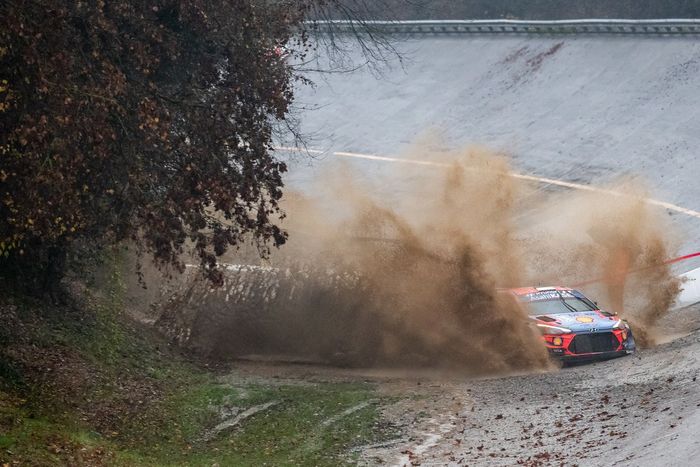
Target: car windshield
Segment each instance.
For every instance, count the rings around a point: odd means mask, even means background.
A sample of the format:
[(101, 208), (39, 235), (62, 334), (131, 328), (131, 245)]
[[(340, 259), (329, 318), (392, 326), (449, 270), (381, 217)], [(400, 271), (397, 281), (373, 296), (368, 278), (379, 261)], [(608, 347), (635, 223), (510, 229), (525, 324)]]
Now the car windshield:
[(535, 315), (566, 313), (592, 311), (596, 309), (596, 306), (578, 292), (558, 291), (548, 291), (548, 292), (534, 294), (522, 297), (521, 301), (525, 303), (530, 314)]
[(562, 299), (557, 299), (527, 302), (529, 313), (534, 315), (549, 314), (566, 313), (584, 311), (593, 311), (594, 309), (581, 299), (575, 298), (566, 298)]

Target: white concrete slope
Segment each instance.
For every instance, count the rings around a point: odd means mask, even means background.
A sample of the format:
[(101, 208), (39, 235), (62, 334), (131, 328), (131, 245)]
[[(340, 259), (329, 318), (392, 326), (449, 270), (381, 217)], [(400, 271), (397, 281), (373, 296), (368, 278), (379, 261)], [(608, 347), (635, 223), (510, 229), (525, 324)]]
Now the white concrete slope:
[(683, 280), (682, 289), (678, 297), (677, 296), (675, 307), (680, 308), (685, 307), (700, 302), (700, 267), (680, 275)]
[[(587, 185), (599, 185), (620, 175), (640, 175), (648, 181), (653, 198), (696, 211), (700, 210), (700, 117), (700, 40), (694, 36), (677, 37), (586, 35), (459, 35), (451, 36), (423, 36), (398, 43), (398, 47), (407, 57), (404, 68), (395, 66), (379, 78), (365, 69), (352, 73), (313, 76), (316, 88), (299, 88), (298, 101), (303, 132), (310, 137), (311, 148), (398, 157), (425, 131), (438, 132), (444, 146), (454, 148), (476, 144), (511, 153), (518, 173)], [(700, 248), (700, 219), (668, 211), (685, 235), (684, 253)], [(356, 159), (352, 161), (371, 177), (388, 170), (386, 162)], [(292, 166), (291, 185), (308, 183), (316, 168)], [(314, 167), (327, 163), (322, 159)]]

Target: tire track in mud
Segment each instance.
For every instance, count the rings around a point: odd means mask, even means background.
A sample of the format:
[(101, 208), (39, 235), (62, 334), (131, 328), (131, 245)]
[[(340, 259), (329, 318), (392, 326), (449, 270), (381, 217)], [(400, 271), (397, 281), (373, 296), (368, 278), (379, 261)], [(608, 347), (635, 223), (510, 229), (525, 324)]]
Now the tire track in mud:
[(326, 427), (330, 426), (344, 418), (371, 405), (377, 404), (379, 401), (375, 399), (365, 401), (350, 407), (335, 415), (325, 420), (321, 424), (321, 426)]
[(425, 437), (421, 443), (402, 451), (402, 455), (394, 465), (396, 467), (409, 467), (414, 465), (414, 460), (422, 456), (431, 449), (437, 446), (442, 439), (455, 430), (455, 421), (456, 417), (450, 417), (450, 422), (438, 425), (433, 432), (426, 432), (422, 433)]
[[(428, 411), (427, 417), (418, 421), (414, 418), (410, 419), (412, 413), (410, 401), (403, 400), (398, 402), (392, 407), (385, 408), (385, 416), (389, 418), (396, 417), (398, 412), (401, 418), (409, 417), (403, 423), (412, 427), (408, 437), (386, 445), (368, 446), (363, 451), (363, 465), (374, 465), (379, 458), (384, 463), (396, 467), (409, 467), (415, 465), (433, 465), (423, 462), (423, 458), (449, 439), (453, 439), (460, 434), (460, 425), (474, 409), (474, 403), (469, 393), (458, 383), (430, 384), (428, 390), (422, 390), (419, 382), (417, 387), (409, 389), (410, 393), (419, 397), (415, 404), (422, 404), (419, 412)], [(388, 390), (393, 393), (396, 389)]]

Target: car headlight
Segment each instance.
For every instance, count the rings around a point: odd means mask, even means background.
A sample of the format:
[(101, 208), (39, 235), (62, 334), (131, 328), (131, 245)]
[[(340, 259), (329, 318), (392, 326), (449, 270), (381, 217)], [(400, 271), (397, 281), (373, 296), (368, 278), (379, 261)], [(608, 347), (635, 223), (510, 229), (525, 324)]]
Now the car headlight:
[(566, 328), (541, 324), (537, 324), (537, 328), (542, 334), (549, 335), (556, 335), (567, 334), (572, 332), (571, 330)]
[(621, 341), (624, 342), (626, 341), (629, 335), (629, 326), (626, 322), (622, 320), (619, 320), (614, 324), (613, 329), (622, 331), (620, 334)]

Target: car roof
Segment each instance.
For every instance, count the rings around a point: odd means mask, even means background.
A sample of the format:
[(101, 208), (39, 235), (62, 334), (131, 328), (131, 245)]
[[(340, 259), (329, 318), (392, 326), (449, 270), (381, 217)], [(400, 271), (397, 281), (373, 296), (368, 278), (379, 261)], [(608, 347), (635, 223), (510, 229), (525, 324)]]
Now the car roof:
[(556, 286), (548, 286), (536, 287), (533, 286), (529, 287), (524, 287), (507, 289), (507, 291), (517, 296), (527, 295), (539, 292), (554, 291), (572, 291), (573, 289), (568, 287)]

